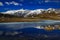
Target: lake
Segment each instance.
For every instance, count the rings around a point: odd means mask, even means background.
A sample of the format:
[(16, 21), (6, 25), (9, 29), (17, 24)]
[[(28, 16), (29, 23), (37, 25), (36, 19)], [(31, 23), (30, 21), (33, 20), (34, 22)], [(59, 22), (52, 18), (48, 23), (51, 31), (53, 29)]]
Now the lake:
[(15, 30), (25, 28), (37, 28), (35, 27), (39, 26), (52, 25), (60, 25), (60, 21), (58, 20), (59, 21), (55, 20), (42, 20), (39, 22), (12, 22), (8, 23), (10, 22), (6, 23), (0, 23), (0, 29), (6, 29)]
[(54, 26), (55, 25), (60, 25), (60, 21), (58, 20), (59, 21), (55, 20), (42, 20), (39, 22), (12, 22), (4, 23), (0, 23), (0, 39), (6, 40), (4, 39), (8, 40), (6, 39), (11, 40), (11, 39), (15, 40), (16, 37), (16, 40), (19, 39), (24, 40), (22, 39), (26, 40), (29, 39), (30, 40), (30, 39), (34, 40), (38, 40), (36, 39), (41, 40), (60, 40), (60, 30), (56, 30), (48, 31), (43, 29), (37, 28), (39, 26), (44, 27), (42, 26), (50, 25)]

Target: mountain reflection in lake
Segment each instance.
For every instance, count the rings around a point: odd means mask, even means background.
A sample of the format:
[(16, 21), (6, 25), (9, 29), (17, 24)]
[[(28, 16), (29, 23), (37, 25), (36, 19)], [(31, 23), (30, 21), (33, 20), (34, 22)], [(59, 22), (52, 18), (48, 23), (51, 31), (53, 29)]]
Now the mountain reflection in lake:
[(60, 40), (60, 30), (56, 30), (48, 31), (41, 29), (36, 28), (37, 26), (41, 26), (41, 27), (50, 25), (54, 26), (55, 25), (60, 25), (60, 21), (48, 20), (43, 20), (39, 22), (16, 22), (4, 23), (0, 23), (0, 40)]
[(50, 20), (43, 20), (39, 22), (17, 22), (5, 23), (0, 23), (0, 29), (9, 29), (14, 30), (24, 28), (29, 28), (33, 27), (34, 28), (38, 26), (42, 26), (49, 25), (60, 25), (60, 21)]

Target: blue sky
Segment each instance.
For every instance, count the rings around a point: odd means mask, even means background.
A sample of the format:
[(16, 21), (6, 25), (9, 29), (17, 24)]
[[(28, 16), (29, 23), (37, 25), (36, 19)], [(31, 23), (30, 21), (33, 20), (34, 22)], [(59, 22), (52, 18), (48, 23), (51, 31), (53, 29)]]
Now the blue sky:
[(6, 11), (9, 10), (17, 10), (22, 8), (25, 9), (33, 10), (34, 9), (44, 9), (51, 8), (55, 8), (59, 9), (60, 7), (60, 0), (0, 0), (0, 12)]

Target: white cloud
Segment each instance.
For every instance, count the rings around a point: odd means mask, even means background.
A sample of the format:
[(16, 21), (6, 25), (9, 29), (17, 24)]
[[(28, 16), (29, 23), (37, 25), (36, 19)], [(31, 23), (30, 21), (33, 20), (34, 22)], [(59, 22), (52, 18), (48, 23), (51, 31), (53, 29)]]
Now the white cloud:
[(14, 1), (13, 1), (11, 2), (10, 3), (10, 4), (17, 5), (18, 5), (20, 4)]
[(4, 3), (0, 2), (0, 6), (3, 6), (3, 4)]
[(10, 3), (9, 2), (5, 2), (5, 4), (10, 5)]
[(48, 2), (58, 2), (56, 3), (60, 2), (59, 0), (45, 0), (46, 4)]
[(50, 2), (50, 0), (45, 0), (45, 2)]
[(10, 2), (5, 2), (5, 4), (10, 5), (11, 4), (15, 5), (19, 5), (20, 4), (14, 1)]

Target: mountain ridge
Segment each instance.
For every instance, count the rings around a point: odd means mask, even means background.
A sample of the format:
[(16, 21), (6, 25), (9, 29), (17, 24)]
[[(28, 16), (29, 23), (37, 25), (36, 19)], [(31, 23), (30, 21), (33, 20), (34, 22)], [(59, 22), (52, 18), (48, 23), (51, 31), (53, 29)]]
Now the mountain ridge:
[[(1, 21), (6, 22), (4, 21), (8, 22), (6, 21), (11, 22), (24, 22), (28, 21), (26, 22), (38, 21), (42, 19), (42, 20), (46, 19), (44, 20), (60, 20), (60, 10), (55, 9), (51, 8), (47, 9), (46, 11), (46, 9), (42, 9), (30, 10), (23, 10), (25, 9), (15, 10), (11, 11), (3, 12), (0, 13), (0, 17)], [(11, 20), (10, 21), (10, 19), (11, 19)]]
[(29, 15), (37, 14), (35, 15), (42, 14), (44, 12), (48, 12), (49, 13), (53, 11), (56, 13), (60, 13), (55, 10), (57, 9), (49, 8), (47, 9), (41, 9), (29, 10), (19, 9), (21, 10), (12, 10), (4, 12), (1, 13), (5, 14), (9, 14), (12, 15), (21, 16), (21, 15), (25, 17)]

